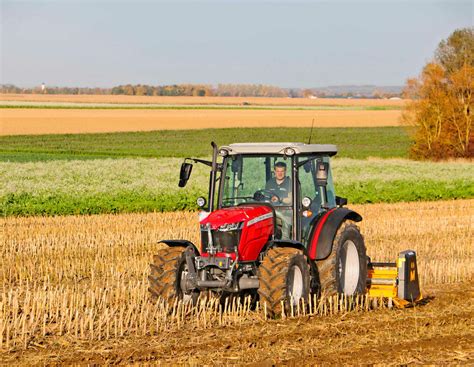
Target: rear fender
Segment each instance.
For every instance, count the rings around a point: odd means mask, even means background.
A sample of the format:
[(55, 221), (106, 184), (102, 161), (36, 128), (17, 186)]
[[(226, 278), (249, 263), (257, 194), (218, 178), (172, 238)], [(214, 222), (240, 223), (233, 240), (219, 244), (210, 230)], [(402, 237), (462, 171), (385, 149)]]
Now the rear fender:
[(185, 249), (189, 247), (193, 249), (195, 255), (198, 256), (200, 255), (199, 251), (195, 245), (191, 242), (186, 240), (162, 240), (157, 243), (161, 243), (165, 244), (170, 247), (181, 247)]
[(328, 257), (332, 250), (333, 241), (339, 228), (345, 220), (351, 220), (359, 223), (362, 219), (362, 216), (356, 212), (346, 208), (337, 207), (330, 210), (321, 216), (317, 222), (316, 222), (311, 231), (310, 242), (308, 248), (308, 252), (310, 260), (322, 260)]

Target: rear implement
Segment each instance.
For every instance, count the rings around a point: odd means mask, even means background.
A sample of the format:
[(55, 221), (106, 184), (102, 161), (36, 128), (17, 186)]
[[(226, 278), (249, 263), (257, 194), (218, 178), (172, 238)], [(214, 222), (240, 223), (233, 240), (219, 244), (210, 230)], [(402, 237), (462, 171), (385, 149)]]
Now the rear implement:
[(398, 308), (411, 307), (423, 299), (420, 289), (418, 272), (416, 260), (416, 253), (411, 250), (407, 250), (400, 253), (395, 263), (387, 263), (369, 262), (368, 266), (367, 287), (368, 295), (372, 297), (381, 297), (391, 299)]

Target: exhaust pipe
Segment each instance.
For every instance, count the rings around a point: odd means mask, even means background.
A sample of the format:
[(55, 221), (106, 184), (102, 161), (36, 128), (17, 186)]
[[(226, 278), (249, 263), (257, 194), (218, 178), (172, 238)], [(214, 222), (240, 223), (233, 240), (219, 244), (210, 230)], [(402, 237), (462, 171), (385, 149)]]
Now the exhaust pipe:
[(240, 290), (247, 289), (255, 289), (259, 288), (259, 282), (258, 278), (253, 278), (242, 276), (239, 280), (239, 286)]
[(209, 280), (198, 280), (197, 282), (197, 286), (200, 288), (222, 288), (227, 287), (227, 281)]

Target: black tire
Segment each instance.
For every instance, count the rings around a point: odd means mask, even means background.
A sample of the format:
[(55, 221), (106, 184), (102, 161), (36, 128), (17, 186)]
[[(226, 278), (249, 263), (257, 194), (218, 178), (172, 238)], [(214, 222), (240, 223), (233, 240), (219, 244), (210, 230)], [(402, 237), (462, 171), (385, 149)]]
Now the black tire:
[(360, 294), (364, 294), (366, 290), (367, 270), (367, 260), (366, 249), (363, 238), (357, 226), (350, 222), (344, 222), (338, 230), (333, 241), (332, 253), (325, 259), (317, 262), (319, 273), (322, 294), (326, 296), (331, 296), (338, 293), (350, 296)]
[[(282, 300), (284, 305), (285, 311), (288, 314), (291, 308), (291, 304), (296, 305), (301, 299), (308, 300), (310, 289), (310, 270), (306, 256), (301, 251), (291, 248), (273, 248), (268, 251), (258, 270), (259, 286), (258, 293), (262, 307), (266, 302), (267, 311), (270, 316), (278, 316), (282, 314)], [(294, 299), (294, 290), (298, 295)]]
[(181, 286), (183, 272), (187, 271), (185, 249), (181, 247), (168, 247), (158, 251), (158, 252), (153, 258), (153, 262), (150, 266), (151, 270), (149, 277), (149, 291), (153, 299), (162, 298), (169, 302), (173, 302), (177, 298), (185, 303), (190, 302), (196, 303), (199, 293), (197, 290), (185, 292)]

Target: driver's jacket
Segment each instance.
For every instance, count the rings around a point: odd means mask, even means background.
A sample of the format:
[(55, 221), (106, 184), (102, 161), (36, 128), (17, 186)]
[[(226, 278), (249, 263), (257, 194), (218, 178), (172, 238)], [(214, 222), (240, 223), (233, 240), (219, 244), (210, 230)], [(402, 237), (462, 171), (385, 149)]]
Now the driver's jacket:
[(289, 197), (289, 196), (291, 192), (291, 180), (287, 175), (280, 185), (277, 183), (275, 178), (273, 178), (267, 181), (266, 186), (266, 190), (268, 190), (272, 192), (276, 195), (282, 200)]

